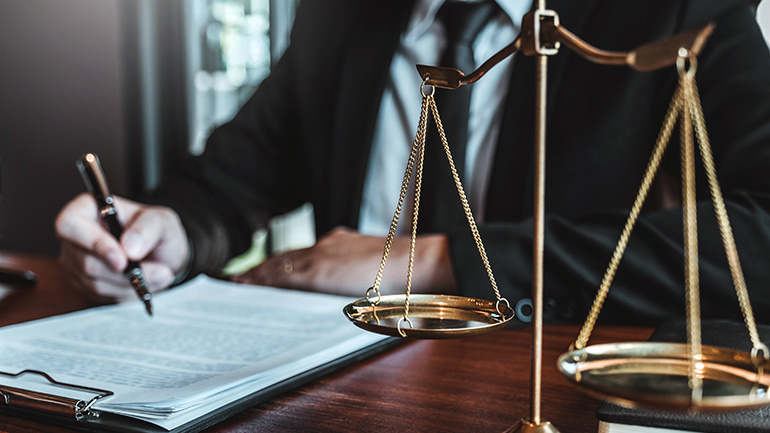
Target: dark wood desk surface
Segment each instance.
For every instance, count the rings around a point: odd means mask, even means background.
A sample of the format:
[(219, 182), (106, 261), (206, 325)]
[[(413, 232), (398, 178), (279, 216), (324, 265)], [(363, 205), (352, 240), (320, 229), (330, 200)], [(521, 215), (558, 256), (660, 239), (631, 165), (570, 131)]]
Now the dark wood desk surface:
[[(356, 430), (412, 432), (440, 431), (445, 432), (503, 432), (520, 419), (530, 417), (530, 352), (531, 339), (529, 328), (498, 331), (464, 339), (436, 341), (412, 341), (287, 393), (272, 401), (258, 405), (204, 431), (208, 433), (265, 431), (274, 432), (340, 432)], [(556, 370), (556, 360), (577, 336), (578, 326), (546, 326), (544, 330), (542, 400), (541, 418), (550, 422), (563, 433), (596, 433), (598, 426), (594, 413), (600, 401), (587, 396), (569, 382)], [(3, 263), (31, 269), (38, 274), (38, 285), (33, 289), (21, 289), (7, 295), (0, 303), (0, 325), (7, 325), (82, 309), (94, 305), (84, 297), (68, 288), (55, 259), (5, 254), (0, 257)], [(0, 431), (9, 433), (34, 432), (65, 433), (73, 430), (0, 414)], [(596, 328), (591, 343), (645, 340), (652, 331), (647, 328)]]

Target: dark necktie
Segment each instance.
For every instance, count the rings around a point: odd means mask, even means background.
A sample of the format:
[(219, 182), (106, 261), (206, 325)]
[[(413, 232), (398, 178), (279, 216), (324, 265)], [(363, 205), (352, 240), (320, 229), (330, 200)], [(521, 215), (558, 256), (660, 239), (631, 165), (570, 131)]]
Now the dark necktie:
[[(466, 219), (443, 147), (434, 123), (429, 121), (426, 145), (422, 186), (419, 225), (421, 233), (447, 232), (450, 228), (468, 224)], [(453, 67), (467, 74), (475, 69), (472, 48), (473, 41), (484, 26), (498, 9), (494, 1), (486, 0), (479, 2), (464, 2), (448, 0), (439, 11), (437, 17), (444, 25), (447, 41), (447, 46), (438, 66)], [(471, 86), (466, 85), (454, 90), (436, 89), (435, 96), (436, 102), (455, 165), (462, 179), (464, 168)]]

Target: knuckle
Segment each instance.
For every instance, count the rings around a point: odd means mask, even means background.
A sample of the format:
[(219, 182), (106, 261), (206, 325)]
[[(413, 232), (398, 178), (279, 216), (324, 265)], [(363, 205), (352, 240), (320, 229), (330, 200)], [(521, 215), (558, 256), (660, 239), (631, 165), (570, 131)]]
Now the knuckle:
[(174, 279), (174, 275), (170, 268), (166, 266), (155, 266), (149, 265), (144, 267), (145, 276), (151, 291), (156, 292), (164, 289), (168, 287)]
[(106, 257), (107, 255), (113, 248), (110, 241), (109, 241), (104, 237), (99, 237), (94, 241), (93, 246), (93, 252), (99, 257)]
[(75, 219), (71, 213), (67, 212), (66, 207), (58, 214), (55, 220), (54, 226), (57, 236), (61, 237), (69, 235), (73, 230), (74, 221)]
[(94, 280), (88, 285), (84, 289), (90, 292), (98, 297), (102, 299), (109, 300), (117, 300), (117, 299), (114, 293), (110, 288), (107, 283), (98, 280)]
[(157, 206), (152, 208), (155, 215), (154, 216), (158, 223), (162, 223), (164, 227), (182, 227), (181, 221), (178, 214), (172, 209), (167, 207)]
[(84, 274), (90, 277), (96, 277), (102, 274), (104, 270), (104, 266), (101, 266), (101, 261), (92, 256), (87, 256), (82, 262), (81, 267)]
[(82, 216), (87, 209), (88, 214), (95, 214), (91, 208), (94, 207), (93, 199), (86, 193), (82, 193), (65, 205), (57, 215), (54, 221), (54, 226), (57, 236), (62, 237), (75, 236), (78, 232), (78, 226)]
[(146, 206), (137, 212), (135, 220), (142, 228), (161, 228), (165, 229), (169, 226), (169, 222), (173, 222), (176, 214), (171, 209), (161, 206)]
[(350, 233), (351, 231), (350, 229), (344, 226), (338, 226), (334, 228), (329, 232), (330, 237), (331, 236), (335, 236), (344, 235)]

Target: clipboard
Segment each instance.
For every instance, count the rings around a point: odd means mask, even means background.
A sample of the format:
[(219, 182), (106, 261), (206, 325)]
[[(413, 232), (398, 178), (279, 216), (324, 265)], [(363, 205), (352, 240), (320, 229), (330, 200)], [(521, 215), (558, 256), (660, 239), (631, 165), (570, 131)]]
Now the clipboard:
[[(158, 314), (152, 319), (145, 314), (140, 303), (133, 302), (95, 307), (0, 328), (0, 403), (0, 413), (85, 431), (110, 432), (198, 432), (244, 410), (400, 343), (401, 339), (367, 333), (351, 326), (340, 312), (350, 297), (239, 284), (200, 276), (171, 290), (160, 293), (154, 298)], [(299, 314), (303, 322), (294, 320)]]
[(370, 345), (363, 349), (301, 373), (276, 384), (260, 389), (252, 394), (215, 409), (206, 414), (174, 429), (168, 430), (141, 419), (94, 409), (93, 405), (99, 400), (106, 399), (114, 395), (112, 391), (58, 381), (43, 371), (29, 369), (14, 373), (0, 372), (0, 376), (16, 378), (26, 375), (35, 375), (45, 380), (52, 386), (92, 395), (87, 399), (81, 399), (10, 386), (0, 385), (0, 413), (8, 414), (46, 423), (69, 427), (84, 431), (120, 433), (197, 433), (234, 415), (333, 372), (358, 362), (366, 358), (403, 343), (403, 339), (395, 338), (386, 338)]

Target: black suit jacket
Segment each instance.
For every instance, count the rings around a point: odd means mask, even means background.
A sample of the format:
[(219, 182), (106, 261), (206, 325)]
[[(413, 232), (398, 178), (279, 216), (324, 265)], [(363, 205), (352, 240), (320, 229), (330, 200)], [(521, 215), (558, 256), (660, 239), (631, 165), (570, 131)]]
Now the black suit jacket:
[[(303, 0), (297, 14), (290, 48), (234, 120), (213, 132), (203, 156), (184, 163), (185, 168), (158, 191), (154, 199), (179, 210), (195, 249), (194, 271), (211, 271), (248, 247), (251, 233), (266, 216), (282, 213), (308, 201), (313, 203), (319, 235), (336, 226), (356, 227), (373, 129), (392, 54), (414, 6), (412, 1)], [(636, 72), (624, 67), (595, 65), (564, 48), (549, 63), (546, 189), (545, 315), (548, 320), (582, 320), (598, 288), (638, 188), (676, 82), (675, 67), (653, 72)], [(718, 25), (698, 61), (697, 78), (720, 179), (757, 318), (768, 322), (770, 269), (764, 258), (770, 257), (770, 55), (754, 19), (754, 4), (739, 0), (656, 0), (634, 1), (596, 0), (550, 0), (548, 6), (558, 12), (563, 25), (591, 44), (604, 49), (624, 51), (712, 21)], [(498, 283), (513, 306), (531, 291), (532, 254), (534, 59), (517, 55), (487, 199), (486, 222), (479, 227)], [(684, 313), (682, 230), (681, 209), (657, 207), (653, 195), (639, 220), (602, 313), (602, 320), (631, 323), (651, 323)], [(703, 316), (741, 318), (702, 171), (698, 183), (701, 265)], [(449, 233), (452, 258), (462, 293), (489, 299), (494, 297), (467, 226)], [(652, 195), (679, 179), (678, 136), (675, 132), (662, 169)]]

